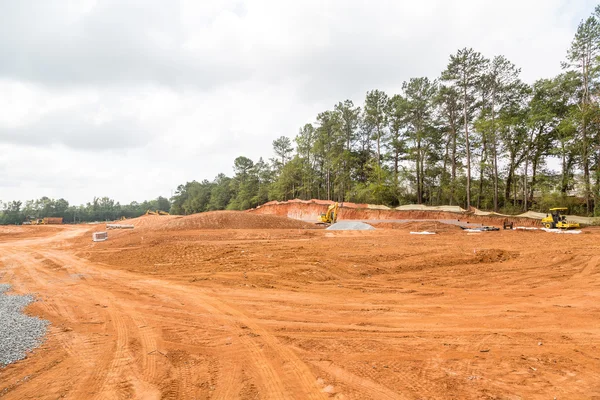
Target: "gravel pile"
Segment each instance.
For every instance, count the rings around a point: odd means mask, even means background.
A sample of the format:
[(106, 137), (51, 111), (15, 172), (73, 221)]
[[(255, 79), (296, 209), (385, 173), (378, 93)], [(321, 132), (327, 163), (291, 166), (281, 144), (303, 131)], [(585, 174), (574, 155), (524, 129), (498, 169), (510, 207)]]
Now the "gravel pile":
[(352, 221), (346, 220), (348, 221), (340, 221), (328, 227), (327, 230), (373, 230), (376, 229), (372, 226), (363, 222), (357, 221)]
[(5, 293), (10, 289), (10, 285), (6, 284), (0, 284), (0, 368), (26, 357), (27, 352), (40, 345), (43, 336), (45, 335), (48, 322), (35, 317), (28, 316), (22, 313), (22, 309), (34, 301), (33, 295), (6, 295)]

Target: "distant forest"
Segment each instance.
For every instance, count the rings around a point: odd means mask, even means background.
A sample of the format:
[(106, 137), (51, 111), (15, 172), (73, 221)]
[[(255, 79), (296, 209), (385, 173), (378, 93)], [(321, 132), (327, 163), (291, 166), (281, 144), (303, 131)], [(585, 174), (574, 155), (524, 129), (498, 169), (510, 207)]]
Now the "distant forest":
[(13, 224), (21, 224), (25, 221), (47, 217), (62, 217), (64, 223), (72, 223), (116, 220), (122, 217), (131, 218), (140, 216), (148, 210), (154, 211), (159, 210), (168, 211), (171, 207), (170, 202), (167, 198), (159, 197), (157, 199), (140, 203), (134, 202), (127, 205), (123, 205), (107, 197), (99, 198), (94, 198), (92, 202), (79, 206), (72, 206), (63, 198), (56, 200), (46, 197), (40, 199), (28, 201), (24, 203), (20, 201), (13, 201), (6, 203), (0, 202), (1, 209), (0, 214), (0, 225)]
[(362, 105), (345, 100), (318, 114), (313, 122), (305, 124), (293, 139), (283, 136), (273, 141), (273, 158), (254, 161), (242, 155), (234, 160), (234, 176), (220, 174), (212, 181), (188, 182), (179, 186), (172, 198), (122, 205), (109, 198), (98, 198), (82, 207), (69, 206), (67, 201), (44, 198), (22, 204), (19, 200), (1, 204), (0, 223), (21, 223), (29, 217), (64, 216), (65, 222), (105, 220), (142, 215), (147, 209), (169, 209), (172, 214), (188, 214), (212, 210), (253, 208), (270, 200), (307, 199), (314, 198), (394, 206), (411, 203), (434, 205), (444, 204), (476, 207), (506, 213), (516, 213), (531, 209), (541, 211), (555, 205), (564, 205), (580, 215), (600, 216), (600, 4), (591, 16), (581, 22), (566, 53), (561, 74), (527, 84), (520, 79), (520, 68), (502, 55), (489, 58), (470, 48), (461, 49), (450, 56), (446, 69), (436, 78), (416, 77), (403, 83), (401, 93), (388, 94), (380, 90), (368, 91)]

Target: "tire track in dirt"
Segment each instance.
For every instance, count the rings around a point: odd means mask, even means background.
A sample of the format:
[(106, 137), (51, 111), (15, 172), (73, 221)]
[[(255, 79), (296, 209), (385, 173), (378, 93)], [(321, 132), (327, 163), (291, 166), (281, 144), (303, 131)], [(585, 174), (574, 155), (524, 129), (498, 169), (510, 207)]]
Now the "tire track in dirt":
[[(258, 383), (264, 387), (264, 393), (268, 393), (273, 398), (294, 398), (293, 393), (301, 393), (305, 399), (320, 399), (325, 398), (315, 385), (316, 379), (305, 364), (289, 349), (284, 346), (273, 336), (239, 311), (213, 296), (197, 291), (190, 292), (186, 287), (174, 287), (170, 290), (179, 297), (186, 295), (179, 300), (185, 304), (191, 304), (198, 303), (214, 317), (227, 320), (232, 328), (232, 335), (237, 334), (245, 353), (249, 356), (258, 373), (262, 377)], [(294, 379), (285, 379), (285, 383), (273, 365), (272, 361), (266, 356), (261, 348), (265, 343), (276, 355), (282, 365), (286, 365)], [(51, 254), (72, 266), (76, 272), (81, 272), (83, 264), (88, 262), (60, 252), (56, 252)], [(115, 279), (115, 275), (122, 276), (122, 272), (105, 273), (103, 278), (113, 282), (120, 281), (119, 285), (140, 290), (134, 280), (122, 279)], [(126, 348), (127, 334), (123, 323), (118, 315), (113, 315), (114, 321), (120, 321), (118, 325), (118, 348)], [(121, 360), (126, 359), (126, 354), (118, 349), (111, 370), (121, 373), (123, 368)], [(144, 280), (144, 286), (153, 285), (157, 291), (164, 290), (162, 282), (151, 280)], [(247, 326), (256, 337), (250, 337), (244, 329), (239, 328), (240, 325)], [(93, 271), (95, 266), (88, 264), (85, 270)], [(143, 348), (148, 351), (148, 346)], [(290, 390), (285, 386), (291, 386)]]
[[(76, 283), (69, 283), (69, 273), (74, 271), (68, 264), (75, 264), (76, 260), (64, 256), (58, 251), (29, 253), (20, 253), (11, 260), (26, 265), (27, 276), (34, 284), (30, 286), (44, 287), (46, 292), (52, 293), (51, 297), (37, 303), (48, 314), (59, 318), (59, 324), (69, 334), (54, 335), (66, 352), (71, 362), (79, 365), (79, 370), (87, 372), (78, 376), (78, 383), (70, 391), (77, 397), (85, 397), (96, 394), (96, 398), (103, 398), (110, 393), (122, 398), (132, 397), (134, 388), (140, 388), (147, 394), (153, 391), (132, 365), (134, 358), (129, 349), (129, 340), (137, 330), (131, 328), (136, 324), (132, 320), (127, 322), (127, 311), (121, 309), (118, 303), (110, 293), (100, 291), (86, 282), (76, 282), (77, 285), (85, 284), (87, 298), (73, 296), (68, 288)], [(90, 314), (95, 316), (99, 325), (107, 326), (105, 337), (115, 335), (114, 339), (95, 340), (92, 336), (84, 337), (72, 331), (68, 326), (80, 323), (85, 324), (83, 314), (88, 318)], [(84, 311), (74, 312), (74, 307), (83, 306), (87, 302), (93, 311)], [(140, 335), (142, 342), (142, 347), (147, 348), (152, 344), (145, 335)], [(100, 299), (95, 308), (101, 309), (100, 314), (95, 313), (94, 306), (88, 303), (94, 299)], [(141, 369), (153, 377), (155, 368)], [(147, 362), (144, 366), (155, 365)], [(61, 329), (59, 326), (51, 329)], [(140, 351), (144, 355), (148, 352)]]
[[(116, 348), (106, 339), (97, 341), (79, 334), (72, 334), (69, 340), (60, 341), (74, 361), (80, 364), (81, 370), (92, 372), (88, 376), (84, 376), (80, 384), (73, 388), (73, 393), (91, 395), (101, 393), (109, 374), (110, 366), (114, 364), (116, 355)], [(46, 276), (47, 280), (39, 283), (50, 286), (52, 282), (58, 282), (61, 287), (54, 283), (52, 301), (46, 301), (42, 303), (51, 305), (50, 314), (59, 315), (67, 320), (69, 326), (81, 321), (78, 317), (71, 313), (65, 313), (73, 308), (63, 300), (63, 293), (68, 293), (68, 289), (64, 292), (60, 291), (66, 279), (62, 279), (69, 273), (66, 268), (59, 271), (63, 273), (63, 278), (58, 278), (50, 273), (43, 260), (49, 260), (61, 266), (62, 260), (53, 254), (44, 254), (36, 253), (41, 256), (34, 261), (39, 265), (35, 270), (37, 277)], [(115, 329), (114, 318), (107, 310), (98, 303), (98, 308), (102, 307), (99, 316), (99, 321), (104, 321), (103, 325), (110, 328), (106, 335), (119, 334), (119, 330)], [(76, 305), (83, 303), (85, 299), (80, 298), (75, 301)], [(33, 266), (34, 260), (28, 260)], [(90, 296), (90, 299), (96, 297)], [(90, 314), (89, 310), (86, 314)], [(68, 327), (64, 329), (72, 329)]]
[(241, 375), (241, 368), (239, 364), (235, 361), (229, 365), (227, 369), (229, 371), (224, 377), (223, 381), (218, 385), (216, 387), (213, 395), (217, 399), (226, 399), (235, 398), (237, 394), (236, 391), (237, 387), (236, 382), (240, 381)]
[[(152, 338), (145, 332), (140, 332), (140, 318), (135, 310), (122, 304), (112, 293), (89, 283), (96, 283), (97, 279), (90, 278), (89, 282), (85, 283), (91, 299), (101, 299), (102, 303), (94, 304), (106, 310), (106, 319), (115, 328), (116, 342), (113, 348), (111, 359), (107, 367), (100, 370), (108, 371), (104, 377), (94, 376), (93, 383), (101, 383), (99, 388), (95, 387), (98, 394), (96, 398), (102, 398), (114, 388), (121, 399), (135, 396), (142, 396), (150, 398), (159, 398), (159, 389), (151, 381), (156, 380), (155, 371), (155, 360), (150, 362), (147, 356), (149, 349), (156, 346)], [(85, 273), (79, 266), (79, 260), (66, 255), (59, 251), (49, 251), (45, 255), (58, 263), (69, 265), (68, 272)], [(147, 361), (140, 370), (136, 363), (136, 354), (141, 354)], [(131, 341), (140, 339), (141, 349), (131, 349)], [(147, 370), (143, 367), (150, 366)]]
[[(213, 296), (209, 296), (201, 292), (195, 291), (194, 295), (202, 300), (204, 306), (210, 306), (215, 314), (219, 314), (228, 316), (233, 326), (240, 325), (249, 328), (252, 334), (261, 339), (277, 356), (277, 357), (284, 365), (289, 364), (288, 368), (295, 378), (295, 382), (287, 382), (295, 385), (299, 385), (298, 389), (302, 392), (305, 399), (321, 399), (325, 397), (318, 389), (315, 384), (316, 379), (308, 367), (294, 354), (292, 350), (280, 343), (278, 339), (241, 312)], [(246, 348), (250, 348), (253, 356), (254, 363), (271, 379), (277, 379), (278, 393), (274, 398), (278, 396), (284, 396), (280, 398), (288, 398), (287, 392), (283, 388), (283, 384), (279, 378), (277, 373), (274, 372), (270, 362), (256, 347), (256, 342), (248, 338), (248, 333), (238, 327), (236, 330), (241, 333), (240, 337), (244, 343)]]
[[(107, 369), (95, 362), (101, 353), (107, 355), (107, 342), (103, 340), (96, 342), (73, 331), (68, 327), (79, 320), (77, 313), (65, 298), (69, 296), (69, 291), (62, 286), (63, 279), (54, 275), (58, 273), (65, 274), (64, 270), (50, 272), (44, 262), (47, 258), (37, 253), (12, 253), (14, 257), (13, 262), (20, 264), (22, 271), (26, 272), (24, 282), (22, 275), (19, 281), (26, 287), (36, 286), (45, 288), (53, 294), (51, 299), (43, 298), (34, 304), (50, 316), (54, 316), (55, 324), (50, 326), (49, 339), (57, 340), (69, 359), (76, 364), (78, 369), (82, 371), (93, 371), (92, 379), (85, 379), (71, 387), (71, 391), (89, 394), (99, 389), (106, 375)], [(61, 377), (61, 379), (68, 379), (68, 373)], [(74, 382), (68, 382), (69, 387)]]
[(588, 277), (593, 274), (595, 270), (598, 266), (600, 263), (600, 256), (593, 256), (587, 263), (583, 269), (577, 274), (572, 277), (575, 278), (584, 278)]
[(346, 385), (359, 391), (362, 393), (369, 393), (370, 398), (381, 400), (404, 400), (410, 398), (402, 394), (397, 393), (386, 387), (373, 381), (356, 375), (336, 365), (329, 361), (315, 361), (311, 363), (329, 374)]

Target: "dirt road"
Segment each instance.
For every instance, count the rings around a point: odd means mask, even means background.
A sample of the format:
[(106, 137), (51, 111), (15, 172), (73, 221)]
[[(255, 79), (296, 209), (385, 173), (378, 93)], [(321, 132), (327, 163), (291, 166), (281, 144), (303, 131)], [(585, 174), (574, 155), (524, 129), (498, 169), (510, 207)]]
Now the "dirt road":
[(223, 399), (399, 399), (472, 398), (549, 399), (600, 398), (600, 234), (558, 235), (536, 232), (495, 232), (469, 235), (457, 229), (430, 236), (414, 236), (396, 228), (366, 232), (216, 230), (168, 232), (125, 232), (104, 243), (91, 244), (84, 227), (66, 227), (32, 235), (3, 236), (0, 243), (0, 281), (13, 284), (16, 293), (36, 293), (41, 300), (28, 308), (29, 313), (49, 320), (52, 324), (46, 342), (25, 360), (0, 370), (0, 398), (13, 399), (87, 399), (170, 398)]

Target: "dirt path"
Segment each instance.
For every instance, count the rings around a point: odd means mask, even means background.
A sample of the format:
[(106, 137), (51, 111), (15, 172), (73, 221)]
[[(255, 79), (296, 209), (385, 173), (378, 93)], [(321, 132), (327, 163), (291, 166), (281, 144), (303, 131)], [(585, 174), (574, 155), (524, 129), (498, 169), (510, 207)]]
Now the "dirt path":
[[(237, 309), (232, 307), (215, 295), (160, 280), (147, 279), (127, 272), (106, 270), (60, 250), (52, 249), (53, 241), (45, 238), (0, 245), (4, 267), (2, 280), (11, 282), (17, 291), (36, 292), (42, 299), (30, 311), (52, 321), (51, 333), (47, 343), (28, 360), (1, 372), (0, 396), (11, 398), (53, 398), (65, 393), (71, 398), (252, 398), (254, 392), (262, 398), (297, 398), (316, 399), (325, 398), (308, 367), (288, 348)], [(29, 371), (28, 380), (18, 380), (21, 370)]]
[(13, 284), (16, 292), (36, 293), (41, 300), (27, 310), (52, 322), (47, 341), (26, 359), (0, 371), (0, 399), (54, 399), (61, 396), (74, 399), (182, 398), (201, 399), (313, 399), (555, 398), (559, 399), (600, 397), (600, 267), (598, 234), (573, 236), (522, 232), (504, 232), (467, 236), (461, 230), (431, 237), (416, 237), (394, 230), (354, 233), (310, 232), (203, 232), (145, 235), (141, 244), (134, 233), (123, 233), (123, 239), (96, 245), (71, 245), (71, 239), (83, 233), (85, 228), (66, 228), (44, 236), (0, 242), (0, 281)]

